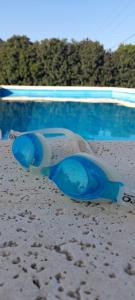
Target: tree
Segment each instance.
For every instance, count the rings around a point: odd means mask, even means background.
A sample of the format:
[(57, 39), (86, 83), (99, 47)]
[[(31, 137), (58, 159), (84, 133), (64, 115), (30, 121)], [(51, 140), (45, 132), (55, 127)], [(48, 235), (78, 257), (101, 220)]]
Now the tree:
[(102, 85), (107, 86), (115, 86), (117, 71), (113, 57), (114, 54), (110, 51), (106, 51), (104, 55), (104, 62), (102, 78)]
[(67, 85), (70, 86), (77, 86), (81, 85), (81, 69), (80, 52), (79, 54), (80, 48), (80, 43), (75, 41), (76, 40), (72, 40), (72, 42), (68, 42), (68, 46), (67, 61)]
[(80, 42), (80, 56), (81, 68), (80, 79), (81, 85), (90, 86), (94, 86), (101, 85), (102, 83), (102, 76), (104, 60), (104, 51), (103, 46), (98, 43), (100, 42), (94, 42), (90, 40), (87, 39)]
[(127, 45), (121, 44), (117, 50), (115, 52), (113, 58), (117, 72), (116, 73), (116, 83), (114, 83), (118, 86), (125, 87), (135, 87), (135, 45)]
[(40, 49), (40, 57), (43, 68), (43, 73), (42, 82), (40, 82), (44, 85), (66, 85), (67, 83), (67, 44), (66, 40), (61, 40), (53, 38), (54, 39), (49, 39), (51, 40), (46, 39), (41, 42)]
[(88, 39), (78, 42), (74, 40), (68, 41), (65, 39), (60, 40), (55, 38), (49, 39), (45, 39), (40, 42), (31, 42), (27, 36), (16, 36), (14, 35), (6, 41), (0, 40), (0, 84), (36, 85), (73, 86), (114, 86), (135, 87), (135, 45), (122, 45), (114, 52), (104, 50), (103, 46), (98, 41), (94, 42)]
[(26, 84), (24, 85), (32, 84), (30, 69), (31, 60), (33, 59), (32, 54), (32, 44), (29, 39), (25, 36), (13, 36), (4, 43), (0, 49), (0, 67), (1, 71), (0, 78), (0, 83), (3, 84)]

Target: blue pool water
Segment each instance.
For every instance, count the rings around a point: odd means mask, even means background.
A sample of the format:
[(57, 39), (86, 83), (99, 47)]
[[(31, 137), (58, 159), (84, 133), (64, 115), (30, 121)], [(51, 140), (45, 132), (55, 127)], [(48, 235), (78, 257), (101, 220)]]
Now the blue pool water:
[(16, 102), (8, 102), (4, 101), (0, 101), (0, 126), (2, 133), (2, 138), (4, 139), (8, 138), (8, 134), (11, 129), (19, 131), (25, 131), (38, 129), (50, 127), (64, 127), (72, 130), (78, 133), (87, 139), (98, 140), (135, 140), (135, 108), (126, 107), (108, 103), (92, 103), (70, 102), (22, 102), (24, 103)]

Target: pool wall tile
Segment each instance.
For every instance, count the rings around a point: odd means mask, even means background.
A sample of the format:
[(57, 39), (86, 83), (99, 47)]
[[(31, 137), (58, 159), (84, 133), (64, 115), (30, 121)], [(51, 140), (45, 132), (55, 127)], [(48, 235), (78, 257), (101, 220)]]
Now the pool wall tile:
[(135, 103), (135, 89), (118, 88), (114, 88), (92, 87), (44, 87), (22, 86), (24, 87), (16, 86), (1, 86), (0, 89), (0, 98), (10, 97), (15, 98), (19, 97), (38, 98), (48, 98), (73, 99), (92, 99), (90, 98), (97, 99), (113, 99), (121, 101), (127, 101), (133, 103)]
[(135, 93), (123, 92), (117, 91), (113, 91), (112, 94), (112, 98), (115, 99), (121, 100), (124, 101), (135, 102)]

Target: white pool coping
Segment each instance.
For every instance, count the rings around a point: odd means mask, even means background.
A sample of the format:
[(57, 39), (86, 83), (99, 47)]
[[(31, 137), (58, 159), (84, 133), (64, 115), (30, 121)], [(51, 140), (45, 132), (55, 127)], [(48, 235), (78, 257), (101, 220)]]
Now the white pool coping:
[(107, 99), (99, 98), (95, 99), (95, 98), (60, 98), (54, 98), (47, 97), (43, 98), (39, 97), (20, 97), (16, 96), (18, 97), (6, 97), (0, 98), (0, 100), (4, 101), (13, 102), (45, 102), (68, 102), (85, 103), (101, 103), (108, 104), (106, 103), (116, 104), (129, 107), (135, 107), (135, 103), (114, 99), (109, 99), (105, 98)]
[(35, 90), (67, 90), (98, 90), (115, 91), (122, 92), (135, 93), (135, 89), (133, 88), (114, 87), (94, 87), (86, 86), (88, 87), (76, 86), (34, 86), (12, 85), (0, 85), (0, 88), (11, 89), (23, 89), (28, 90), (26, 89)]

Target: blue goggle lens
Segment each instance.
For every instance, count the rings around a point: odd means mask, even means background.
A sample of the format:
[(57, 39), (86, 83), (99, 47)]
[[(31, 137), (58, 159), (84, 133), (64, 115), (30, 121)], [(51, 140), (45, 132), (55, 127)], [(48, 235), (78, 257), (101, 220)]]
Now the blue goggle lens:
[(28, 168), (32, 165), (35, 166), (39, 166), (40, 163), (42, 159), (43, 153), (42, 145), (36, 136), (37, 135), (31, 134), (23, 134), (25, 135), (21, 135), (15, 139), (14, 143), (13, 141), (12, 150), (13, 154), (16, 159), (23, 167)]
[(93, 197), (98, 198), (100, 193), (102, 192), (108, 179), (104, 171), (95, 163), (86, 157), (82, 155), (75, 155), (67, 158), (62, 161), (56, 166), (52, 168), (52, 171), (50, 177), (65, 194), (76, 199), (80, 199), (85, 200), (92, 199)]

